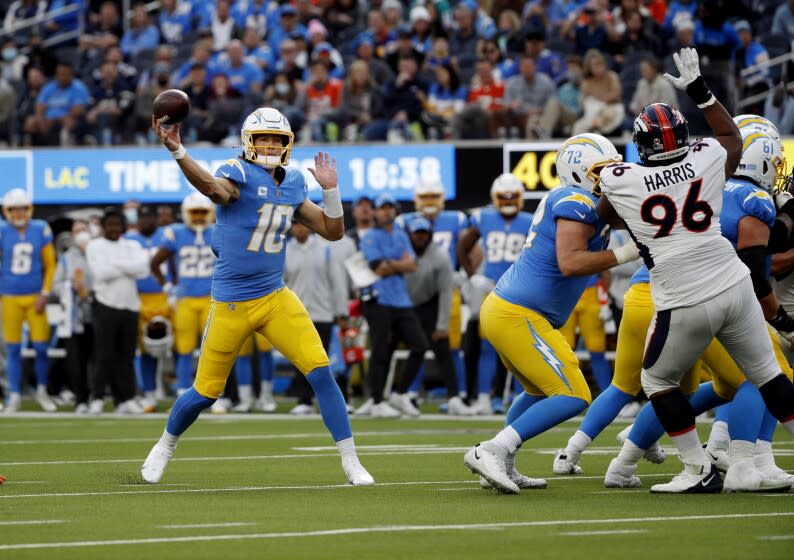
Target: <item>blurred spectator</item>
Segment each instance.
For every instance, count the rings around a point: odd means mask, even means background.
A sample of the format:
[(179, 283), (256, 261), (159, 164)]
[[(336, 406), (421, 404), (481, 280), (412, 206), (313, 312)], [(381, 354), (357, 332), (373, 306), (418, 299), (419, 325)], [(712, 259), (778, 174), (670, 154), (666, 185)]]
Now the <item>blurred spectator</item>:
[(687, 19), (693, 21), (696, 15), (698, 6), (696, 0), (673, 0), (668, 6), (662, 28), (665, 33), (671, 33), (678, 30), (679, 23)]
[(671, 83), (660, 74), (659, 60), (650, 57), (643, 60), (640, 64), (640, 72), (642, 77), (638, 82), (634, 93), (628, 107), (631, 115), (637, 115), (644, 107), (653, 103), (663, 103), (673, 106), (678, 106), (677, 95)]
[(232, 11), (232, 17), (234, 17), (237, 24), (241, 29), (254, 29), (260, 38), (264, 38), (267, 34), (269, 26), (269, 21), (274, 18), (278, 10), (278, 3), (274, 0), (240, 0), (235, 2)]
[(122, 53), (128, 57), (133, 57), (142, 50), (156, 48), (160, 40), (160, 32), (156, 26), (151, 22), (143, 4), (136, 4), (133, 9), (129, 29), (123, 34), (120, 45)]
[(172, 224), (176, 221), (174, 211), (172, 207), (167, 205), (159, 205), (157, 208), (157, 227), (165, 227)]
[(403, 19), (402, 15), (403, 7), (400, 0), (384, 0), (381, 4), (381, 13), (382, 11), (385, 26), (390, 32), (395, 32), (400, 25)]
[(566, 19), (567, 15), (565, 5), (559, 0), (532, 0), (526, 4), (522, 13), (522, 19), (532, 27), (539, 29), (545, 29), (549, 31), (556, 30)]
[[(733, 59), (735, 49), (741, 45), (738, 34), (731, 23), (727, 21), (723, 0), (701, 0), (698, 10), (699, 18), (696, 22), (695, 29), (695, 42), (700, 57), (708, 61), (707, 70), (715, 68), (710, 64), (716, 61), (729, 61)], [(721, 73), (727, 80), (728, 72)]]
[(432, 44), (433, 32), (431, 15), (425, 6), (417, 5), (410, 12), (409, 20), (410, 24), (412, 42), (416, 50), (423, 55), (430, 51)]
[(102, 79), (94, 88), (91, 93), (91, 99), (86, 117), (86, 122), (89, 128), (89, 134), (93, 133), (95, 140), (105, 146), (121, 143), (122, 133), (125, 129), (124, 124), (126, 120), (131, 113), (134, 105), (134, 93), (119, 76), (117, 67), (111, 62), (102, 62), (101, 69)]
[(672, 62), (672, 53), (679, 52), (682, 48), (691, 47), (695, 47), (694, 38), (694, 34), (695, 26), (694, 21), (690, 18), (681, 18), (675, 26), (675, 35), (668, 43), (668, 47), (667, 51), (671, 53), (668, 58), (671, 64), (670, 68), (676, 68)]
[(117, 5), (113, 1), (107, 0), (101, 4), (96, 23), (89, 24), (79, 41), (79, 46), (84, 58), (91, 59), (101, 55), (104, 50), (114, 45), (118, 45), (123, 32)]
[(223, 74), (227, 77), (232, 87), (244, 96), (252, 92), (256, 92), (261, 91), (264, 79), (264, 75), (261, 69), (255, 64), (244, 59), (244, 48), (242, 42), (236, 39), (229, 42), (225, 55), (219, 56), (217, 64), (213, 67), (212, 75)]
[[(306, 91), (307, 108), (306, 113), (307, 124), (310, 128), (311, 140), (316, 142), (327, 140), (334, 142), (338, 140), (338, 125), (330, 121), (330, 116), (340, 105), (343, 87), (343, 83), (335, 78), (329, 77), (328, 69), (329, 65), (327, 61), (321, 58), (317, 58), (311, 62), (309, 82)], [(308, 140), (303, 136), (302, 140)]]
[(558, 89), (555, 96), (550, 99), (544, 108), (543, 113), (539, 121), (538, 132), (541, 138), (555, 137), (562, 138), (570, 136), (571, 127), (581, 115), (580, 90), (583, 70), (582, 65), (582, 58), (578, 55), (569, 55), (566, 59), (566, 80)]
[(368, 64), (362, 60), (356, 60), (351, 64), (342, 94), (342, 101), (340, 110), (341, 122), (344, 129), (343, 138), (352, 141), (358, 139), (359, 133), (372, 121), (373, 115), (381, 113), (383, 100), (381, 92), (370, 74)]
[(424, 106), (425, 110), (423, 117), (432, 139), (445, 138), (451, 134), (451, 126), (454, 116), (462, 111), (465, 106), (468, 93), (465, 87), (461, 85), (457, 70), (450, 62), (435, 66), (436, 79), (430, 86)]
[(361, 18), (360, 8), (358, 0), (339, 0), (330, 4), (325, 14), (325, 17), (330, 33), (335, 37), (342, 35), (347, 31), (359, 27)]
[(473, 7), (470, 3), (463, 2), (456, 7), (454, 12), (457, 28), (449, 34), (449, 46), (460, 72), (462, 81), (468, 82), (474, 73), (477, 56), (477, 49), (478, 37), (475, 26), (476, 10), (476, 2)]
[(149, 275), (149, 256), (139, 243), (122, 237), (126, 226), (124, 216), (118, 208), (107, 209), (102, 217), (103, 237), (89, 240), (86, 250), (88, 269), (94, 280), (95, 301), (93, 315), (96, 359), (91, 386), (92, 400), (89, 408), (92, 413), (98, 414), (102, 412), (106, 385), (110, 385), (117, 412), (129, 414), (138, 414), (144, 412), (135, 400), (135, 372), (133, 363), (137, 344), (138, 314), (140, 303), (135, 279), (143, 279)]
[[(104, 61), (111, 62), (117, 67), (119, 75), (123, 78), (130, 87), (135, 87), (138, 82), (138, 70), (131, 64), (124, 62), (122, 53), (120, 47), (115, 46), (110, 48), (105, 52)], [(91, 75), (95, 81), (101, 80), (98, 67)]]
[(566, 21), (561, 27), (561, 34), (574, 42), (576, 53), (583, 54), (591, 49), (601, 50), (606, 47), (608, 39), (608, 32), (606, 24), (606, 17), (610, 14), (605, 10), (601, 9), (596, 2), (592, 1), (583, 7), (571, 13)]
[(294, 3), (296, 9), (298, 21), (303, 25), (307, 25), (312, 19), (320, 17), (322, 14), (322, 9), (315, 5), (318, 3), (313, 0), (295, 0)]
[(661, 55), (662, 51), (660, 43), (644, 17), (637, 10), (626, 14), (626, 26), (625, 30), (620, 36), (617, 52), (614, 57), (616, 63), (622, 65), (626, 56), (640, 52), (646, 52), (655, 55)]
[(298, 53), (296, 41), (286, 38), (279, 46), (279, 56), (275, 66), (276, 72), (286, 74), (290, 80), (302, 81), (304, 70), (297, 63), (297, 57)]
[(356, 38), (358, 40), (365, 36), (370, 38), (373, 42), (375, 51), (375, 56), (382, 58), (385, 54), (384, 48), (387, 43), (395, 38), (395, 35), (386, 27), (384, 18), (382, 12), (377, 9), (370, 9), (367, 14), (367, 29)]
[(599, 51), (592, 49), (586, 53), (584, 61), (584, 74), (581, 89), (581, 103), (583, 115), (573, 126), (572, 132), (574, 135), (586, 132), (595, 132), (605, 135), (609, 135), (620, 128), (625, 117), (625, 109), (622, 102), (622, 90), (619, 78), (615, 72), (608, 69), (605, 56)]
[(633, 13), (637, 12), (641, 15), (643, 20), (650, 18), (650, 12), (646, 7), (640, 4), (639, 0), (620, 0), (619, 5), (614, 8), (611, 13), (612, 20), (611, 24), (612, 32), (616, 35), (622, 35), (626, 32), (628, 19)]
[(364, 135), (367, 140), (382, 140), (389, 139), (393, 141), (398, 141), (413, 137), (417, 139), (421, 139), (421, 128), (419, 124), (422, 111), (422, 103), (420, 97), (427, 90), (426, 85), (417, 79), (418, 67), (416, 59), (409, 54), (399, 59), (398, 68), (398, 74), (393, 82), (384, 86), (383, 107), (380, 113), (365, 129)]
[[(17, 102), (16, 113), (16, 121), (15, 126), (16, 130), (23, 131), (26, 123), (29, 119), (36, 117), (36, 102), (41, 90), (47, 82), (42, 70), (36, 67), (31, 67), (28, 72), (24, 92)], [(26, 134), (26, 138), (23, 139), (23, 144), (28, 147), (33, 143), (30, 134)]]
[(127, 199), (122, 206), (122, 211), (125, 219), (127, 232), (133, 232), (138, 230), (139, 211), (141, 207), (140, 201), (136, 199)]
[(521, 56), (520, 63), (520, 74), (509, 79), (506, 84), (503, 104), (504, 108), (492, 112), (491, 119), (491, 127), (492, 135), (499, 137), (526, 137), (539, 138), (538, 123), (543, 109), (549, 99), (553, 96), (556, 89), (551, 79), (547, 75), (536, 72), (536, 62), (533, 57), (526, 53)]
[(220, 71), (212, 79), (209, 93), (208, 110), (208, 116), (198, 134), (198, 140), (218, 143), (227, 137), (236, 136), (239, 132), (239, 126), (245, 106), (244, 101), (239, 92), (232, 86), (228, 77)]
[(356, 58), (367, 63), (371, 75), (378, 86), (383, 86), (393, 80), (394, 74), (388, 64), (381, 59), (374, 56), (375, 41), (368, 34), (360, 37), (356, 41), (356, 46), (355, 50)]
[(211, 70), (211, 40), (207, 39), (196, 43), (193, 48), (192, 55), (187, 61), (183, 63), (175, 73), (173, 77), (173, 82), (176, 87), (181, 88), (188, 78), (188, 74), (192, 71), (193, 66), (197, 64), (203, 66), (207, 73), (207, 79), (209, 79), (209, 74)]
[[(735, 58), (736, 62), (735, 67), (736, 76), (740, 89), (740, 97), (744, 98), (766, 91), (772, 87), (770, 76), (769, 67), (765, 65), (742, 77), (740, 73), (743, 69), (768, 62), (769, 54), (763, 45), (753, 39), (752, 29), (746, 20), (742, 20), (734, 24), (742, 45), (737, 49)], [(762, 115), (764, 111), (764, 99), (744, 107), (743, 112)]]
[(18, 81), (22, 80), (24, 75), (24, 69), (28, 62), (28, 57), (21, 53), (12, 39), (8, 38), (2, 45), (2, 51), (0, 51), (0, 70), (6, 79)]
[(781, 4), (776, 10), (774, 14), (771, 31), (772, 33), (784, 36), (789, 42), (794, 41), (794, 0), (788, 0), (788, 2)]
[(524, 44), (521, 27), (521, 20), (518, 14), (514, 11), (509, 9), (501, 12), (498, 22), (496, 42), (499, 44), (500, 51), (509, 54), (518, 53), (522, 52), (524, 48)]
[[(47, 36), (52, 36), (63, 33), (75, 32), (79, 29), (81, 18), (81, 12), (85, 11), (86, 4), (86, 0), (53, 0), (49, 3), (47, 14), (57, 12), (60, 14), (43, 24)], [(61, 14), (61, 10), (68, 7), (78, 8)], [(67, 44), (77, 44), (76, 38), (73, 40), (69, 40)]]
[(387, 49), (388, 53), (385, 59), (394, 73), (398, 73), (398, 68), (399, 60), (406, 55), (415, 58), (418, 68), (421, 67), (424, 59), (424, 54), (417, 49), (414, 44), (410, 29), (406, 26), (400, 26), (397, 31), (397, 40), (392, 42)]
[(232, 39), (241, 39), (243, 31), (231, 16), (231, 5), (230, 0), (216, 0), (214, 9), (208, 12), (200, 25), (200, 29), (207, 31), (211, 34), (213, 41), (213, 52), (224, 51)]
[(491, 112), (502, 109), (504, 105), (504, 99), (505, 83), (495, 79), (493, 73), (493, 66), (487, 58), (479, 58), (476, 64), (476, 74), (472, 79), (472, 84), (469, 92), (467, 106), (453, 118), (453, 137), (465, 139), (480, 138), (490, 138), (490, 116)]
[(193, 25), (191, 17), (191, 6), (189, 2), (184, 2), (180, 0), (160, 0), (160, 12), (158, 25), (160, 34), (162, 41), (169, 44), (178, 45), (185, 41), (193, 33)]
[(490, 61), (494, 68), (494, 79), (505, 81), (519, 73), (519, 61), (505, 58), (496, 40), (482, 40), (480, 43), (478, 56), (486, 58)]
[(140, 84), (136, 92), (134, 108), (134, 130), (136, 134), (136, 143), (140, 144), (153, 143), (157, 141), (151, 128), (152, 107), (154, 98), (161, 93), (169, 88), (169, 77), (167, 72), (154, 73), (154, 80), (148, 81), (146, 83)]
[(30, 28), (16, 30), (12, 32), (13, 27), (21, 21), (29, 19), (45, 13), (47, 6), (47, 0), (16, 0), (9, 5), (4, 17), (3, 26), (3, 30), (8, 33), (12, 33), (11, 37), (15, 43), (24, 44), (30, 39), (31, 35), (38, 34), (39, 30), (35, 26)]
[(74, 220), (71, 230), (73, 242), (67, 251), (58, 259), (54, 279), (54, 286), (59, 299), (70, 319), (67, 324), (71, 327), (65, 337), (66, 365), (70, 388), (75, 394), (76, 413), (83, 414), (88, 413), (89, 385), (89, 365), (93, 359), (94, 333), (91, 307), (92, 301), (93, 281), (85, 254), (87, 244), (91, 239), (87, 222), (80, 220)]
[(270, 29), (268, 35), (268, 41), (272, 50), (278, 50), (283, 40), (291, 37), (295, 31), (305, 36), (307, 30), (303, 25), (298, 22), (297, 13), (295, 7), (290, 4), (283, 4), (279, 10), (280, 17), (279, 20), (279, 25)]
[(290, 77), (289, 74), (280, 72), (276, 74), (272, 84), (267, 87), (264, 96), (264, 105), (268, 107), (272, 107), (282, 112), (289, 122), (293, 131), (300, 131), (304, 125), (305, 120), (304, 111), (306, 103), (304, 95), (298, 85), (298, 81)]
[[(138, 79), (138, 86), (139, 88), (146, 84), (150, 83), (156, 79), (158, 74), (166, 73), (169, 77), (168, 83), (170, 87), (170, 76), (173, 70), (174, 51), (174, 47), (167, 45), (161, 45), (155, 50), (153, 64), (149, 65), (142, 70)], [(99, 80), (99, 76), (95, 75), (95, 79)]]
[(340, 53), (328, 42), (321, 42), (314, 46), (311, 55), (311, 59), (320, 59), (327, 62), (329, 75), (334, 78), (343, 79), (346, 73), (344, 62)]
[(255, 64), (260, 68), (266, 77), (274, 71), (275, 57), (267, 43), (261, 41), (255, 28), (251, 27), (246, 29), (243, 35), (243, 40), (245, 56), (246, 60)]
[(2, 70), (0, 70), (0, 145), (11, 143), (11, 136), (13, 123), (17, 105), (15, 90), (3, 75)]
[(32, 143), (36, 145), (69, 145), (72, 140), (71, 135), (76, 132), (82, 120), (85, 109), (89, 102), (89, 93), (83, 82), (74, 78), (74, 71), (71, 64), (63, 62), (57, 65), (55, 79), (43, 87), (37, 101), (36, 115), (27, 119), (24, 129), (26, 133), (31, 135)]
[(198, 134), (198, 130), (209, 114), (209, 88), (207, 84), (207, 67), (199, 63), (194, 63), (186, 80), (180, 87), (189, 97), (191, 105), (190, 112), (180, 131), (186, 138), (193, 139), (197, 138)]
[(565, 62), (562, 56), (550, 50), (545, 47), (546, 33), (541, 29), (531, 29), (526, 34), (525, 48), (524, 52), (536, 60), (536, 68), (538, 73), (544, 74), (550, 78), (556, 84), (561, 83), (565, 78)]
[(43, 46), (43, 39), (41, 35), (36, 34), (32, 35), (28, 44), (28, 51), (27, 53), (28, 61), (23, 71), (23, 76), (27, 75), (28, 69), (34, 66), (39, 67), (48, 79), (54, 76), (58, 61), (51, 50)]

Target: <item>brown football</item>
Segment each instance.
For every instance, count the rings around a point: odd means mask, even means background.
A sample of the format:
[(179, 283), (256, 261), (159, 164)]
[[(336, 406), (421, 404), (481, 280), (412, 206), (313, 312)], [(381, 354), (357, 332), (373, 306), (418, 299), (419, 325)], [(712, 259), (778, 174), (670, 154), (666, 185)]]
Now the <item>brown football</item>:
[(161, 92), (154, 100), (153, 105), (153, 113), (155, 118), (163, 125), (170, 125), (182, 122), (188, 115), (190, 111), (190, 101), (187, 95), (183, 91), (175, 89), (172, 89)]

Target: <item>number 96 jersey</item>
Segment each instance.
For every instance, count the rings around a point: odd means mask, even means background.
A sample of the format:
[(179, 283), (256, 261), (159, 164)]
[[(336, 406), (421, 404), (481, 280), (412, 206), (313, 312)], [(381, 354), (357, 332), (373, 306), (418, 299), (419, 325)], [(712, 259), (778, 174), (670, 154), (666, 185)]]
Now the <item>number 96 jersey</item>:
[(726, 179), (724, 170), (727, 156), (725, 149), (713, 138), (706, 138), (692, 145), (683, 159), (677, 162), (653, 166), (622, 163), (605, 166), (601, 173), (600, 188), (628, 228), (650, 272), (653, 299), (657, 311), (696, 305), (722, 293), (749, 275), (749, 270), (738, 258), (731, 244), (721, 233), (720, 216)]
[(37, 294), (42, 290), (43, 282), (43, 264), (41, 256), (42, 249), (53, 242), (52, 230), (44, 220), (31, 220), (22, 234), (9, 223), (0, 221), (0, 250), (2, 250), (2, 268), (0, 272), (0, 284), (3, 294), (10, 295), (22, 295)]
[(162, 246), (174, 256), (177, 273), (177, 297), (203, 297), (210, 295), (213, 272), (216, 261), (211, 245), (214, 235), (214, 226), (211, 226), (199, 233), (182, 224), (175, 224), (164, 228), (162, 235)]
[(495, 209), (491, 208), (473, 209), (469, 221), (470, 227), (474, 227), (479, 231), (485, 255), (485, 263), (484, 276), (496, 283), (511, 265), (517, 261), (526, 240), (527, 233), (532, 222), (533, 214), (526, 212), (519, 212), (511, 219), (506, 219)]

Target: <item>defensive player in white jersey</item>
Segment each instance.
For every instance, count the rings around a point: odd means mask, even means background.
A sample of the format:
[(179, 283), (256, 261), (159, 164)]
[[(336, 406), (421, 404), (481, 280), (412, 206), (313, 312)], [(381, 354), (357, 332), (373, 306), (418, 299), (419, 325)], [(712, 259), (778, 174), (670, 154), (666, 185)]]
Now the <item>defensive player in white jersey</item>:
[(727, 111), (709, 91), (700, 73), (698, 55), (694, 49), (685, 48), (673, 56), (681, 77), (665, 76), (677, 87), (685, 91), (701, 109), (715, 136), (689, 145), (687, 122), (678, 111), (660, 103), (645, 107), (634, 122), (634, 140), (640, 156), (641, 164), (614, 164), (602, 170), (600, 210), (606, 215), (617, 213), (631, 233), (650, 272), (652, 293), (656, 310), (654, 322), (648, 333), (641, 382), (663, 427), (677, 447), (685, 469), (669, 483), (652, 486), (652, 493), (712, 493), (722, 491), (722, 480), (715, 466), (707, 459), (696, 433), (694, 411), (678, 385), (683, 375), (695, 362), (714, 337), (720, 340), (750, 381), (758, 387), (771, 413), (794, 435), (794, 386), (779, 369), (766, 328), (764, 317), (755, 295), (748, 268), (741, 262), (729, 241), (721, 235), (719, 219), (725, 182), (738, 167), (742, 145), (740, 133)]

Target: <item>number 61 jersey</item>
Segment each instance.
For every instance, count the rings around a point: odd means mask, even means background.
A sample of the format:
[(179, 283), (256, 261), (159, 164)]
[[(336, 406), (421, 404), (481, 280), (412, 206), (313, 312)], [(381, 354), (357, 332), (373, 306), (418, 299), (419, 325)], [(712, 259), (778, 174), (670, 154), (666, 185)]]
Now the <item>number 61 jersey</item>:
[(628, 228), (650, 272), (653, 300), (657, 310), (662, 310), (696, 305), (728, 289), (749, 275), (749, 270), (738, 258), (731, 244), (721, 233), (719, 217), (722, 210), (724, 189), (726, 181), (724, 169), (727, 156), (725, 149), (712, 137), (693, 144), (686, 156), (678, 162), (652, 166), (622, 163), (605, 166), (601, 173), (600, 188)]

